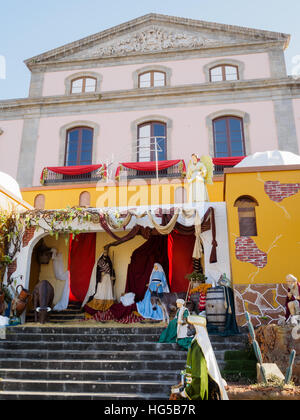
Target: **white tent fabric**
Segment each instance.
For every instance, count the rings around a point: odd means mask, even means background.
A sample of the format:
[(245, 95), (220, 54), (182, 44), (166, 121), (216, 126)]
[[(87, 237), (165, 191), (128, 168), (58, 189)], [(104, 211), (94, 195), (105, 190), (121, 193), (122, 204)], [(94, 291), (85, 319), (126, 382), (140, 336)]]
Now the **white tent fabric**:
[(251, 155), (242, 160), (240, 163), (235, 166), (235, 168), (252, 167), (271, 166), (294, 165), (300, 165), (300, 156), (290, 152), (276, 150), (274, 151), (259, 152)]
[(3, 172), (0, 172), (0, 190), (2, 186), (7, 192), (8, 192), (12, 194), (18, 198), (22, 200), (22, 196), (19, 185), (15, 179), (9, 175)]
[(70, 286), (70, 273), (69, 271), (65, 271), (62, 256), (62, 254), (57, 252), (56, 248), (52, 248), (52, 252), (53, 266), (56, 279), (65, 282), (64, 289), (60, 300), (53, 309), (55, 311), (62, 311), (67, 309), (68, 307), (69, 302)]

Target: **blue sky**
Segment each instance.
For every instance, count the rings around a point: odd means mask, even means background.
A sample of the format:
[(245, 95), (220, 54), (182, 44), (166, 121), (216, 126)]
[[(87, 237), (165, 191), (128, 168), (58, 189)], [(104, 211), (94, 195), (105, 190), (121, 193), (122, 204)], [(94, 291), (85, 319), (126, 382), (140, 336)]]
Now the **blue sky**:
[(2, 0), (1, 8), (0, 47), (0, 64), (1, 57), (5, 57), (6, 65), (6, 78), (2, 80), (0, 70), (0, 99), (5, 99), (26, 97), (28, 93), (30, 74), (23, 61), (35, 55), (98, 32), (148, 13), (152, 12), (222, 23), (288, 33), (292, 35), (291, 43), (286, 55), (288, 70), (290, 74), (293, 67), (292, 58), (300, 54), (300, 28), (299, 24), (300, 8), (300, 0), (251, 0), (246, 1), (240, 0), (150, 0), (25, 0)]

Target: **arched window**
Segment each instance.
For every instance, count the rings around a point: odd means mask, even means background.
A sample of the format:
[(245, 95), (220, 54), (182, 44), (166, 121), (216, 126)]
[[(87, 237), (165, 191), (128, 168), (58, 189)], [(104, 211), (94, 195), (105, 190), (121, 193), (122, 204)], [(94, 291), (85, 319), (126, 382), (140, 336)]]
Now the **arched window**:
[(257, 228), (256, 211), (255, 207), (258, 207), (258, 202), (253, 198), (249, 196), (242, 196), (236, 200), (234, 206), (238, 208), (239, 225), (240, 231), (240, 236), (257, 236)]
[(144, 123), (138, 126), (137, 151), (137, 162), (143, 162), (156, 161), (156, 155), (158, 161), (162, 161), (167, 159), (167, 131), (166, 124), (158, 121)]
[(91, 201), (91, 197), (89, 192), (85, 191), (80, 194), (79, 202), (79, 206), (82, 207), (90, 207)]
[(45, 208), (45, 196), (42, 194), (40, 194), (36, 196), (34, 202), (34, 208), (40, 210), (44, 210)]
[(238, 67), (236, 66), (229, 65), (223, 64), (225, 65), (219, 65), (212, 68), (211, 68), (209, 72), (210, 76), (210, 81), (212, 82), (227, 81), (234, 81), (239, 80), (239, 74)]
[(69, 166), (88, 165), (92, 164), (93, 142), (93, 129), (86, 127), (77, 127), (67, 131), (66, 151), (65, 158), (65, 166)]
[(241, 118), (230, 116), (222, 117), (213, 120), (214, 144), (214, 153), (216, 158), (227, 157), (241, 156), (245, 156), (245, 149), (244, 132), (243, 121)]
[(149, 71), (139, 75), (139, 82), (138, 84), (139, 88), (157, 87), (166, 86), (166, 73), (158, 71)]
[(96, 92), (97, 84), (97, 79), (92, 77), (81, 77), (73, 80), (72, 79), (71, 86), (71, 93), (73, 94), (77, 93), (81, 93)]

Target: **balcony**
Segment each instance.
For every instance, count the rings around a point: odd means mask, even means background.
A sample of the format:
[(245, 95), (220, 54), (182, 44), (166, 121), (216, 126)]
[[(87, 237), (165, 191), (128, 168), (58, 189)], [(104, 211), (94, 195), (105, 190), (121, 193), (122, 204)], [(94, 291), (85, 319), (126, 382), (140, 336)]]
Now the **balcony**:
[(122, 163), (118, 166), (115, 177), (116, 181), (139, 179), (145, 179), (168, 178), (181, 178), (185, 177), (186, 173), (186, 168), (184, 160), (171, 160), (169, 161), (147, 162), (140, 162)]
[(242, 161), (245, 157), (245, 156), (241, 157), (231, 157), (217, 158), (213, 158), (214, 168), (214, 174), (215, 176), (219, 176), (224, 174), (224, 169), (233, 167)]
[(43, 169), (41, 177), (41, 184), (46, 186), (49, 185), (54, 185), (68, 183), (96, 183), (102, 180), (106, 180), (107, 174), (106, 165), (99, 165), (78, 166), (62, 167), (47, 167)]

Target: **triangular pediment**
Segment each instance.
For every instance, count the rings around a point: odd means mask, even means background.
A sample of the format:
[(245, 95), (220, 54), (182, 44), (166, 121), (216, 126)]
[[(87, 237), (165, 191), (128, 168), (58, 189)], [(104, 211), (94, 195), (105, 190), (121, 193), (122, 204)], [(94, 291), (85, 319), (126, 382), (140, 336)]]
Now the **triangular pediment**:
[(289, 40), (289, 35), (265, 31), (213, 23), (153, 14), (150, 14), (94, 35), (56, 49), (40, 55), (26, 61), (27, 66), (39, 63), (72, 61), (112, 57), (117, 57), (176, 51), (177, 50), (193, 50), (217, 47), (279, 41), (288, 44)]

